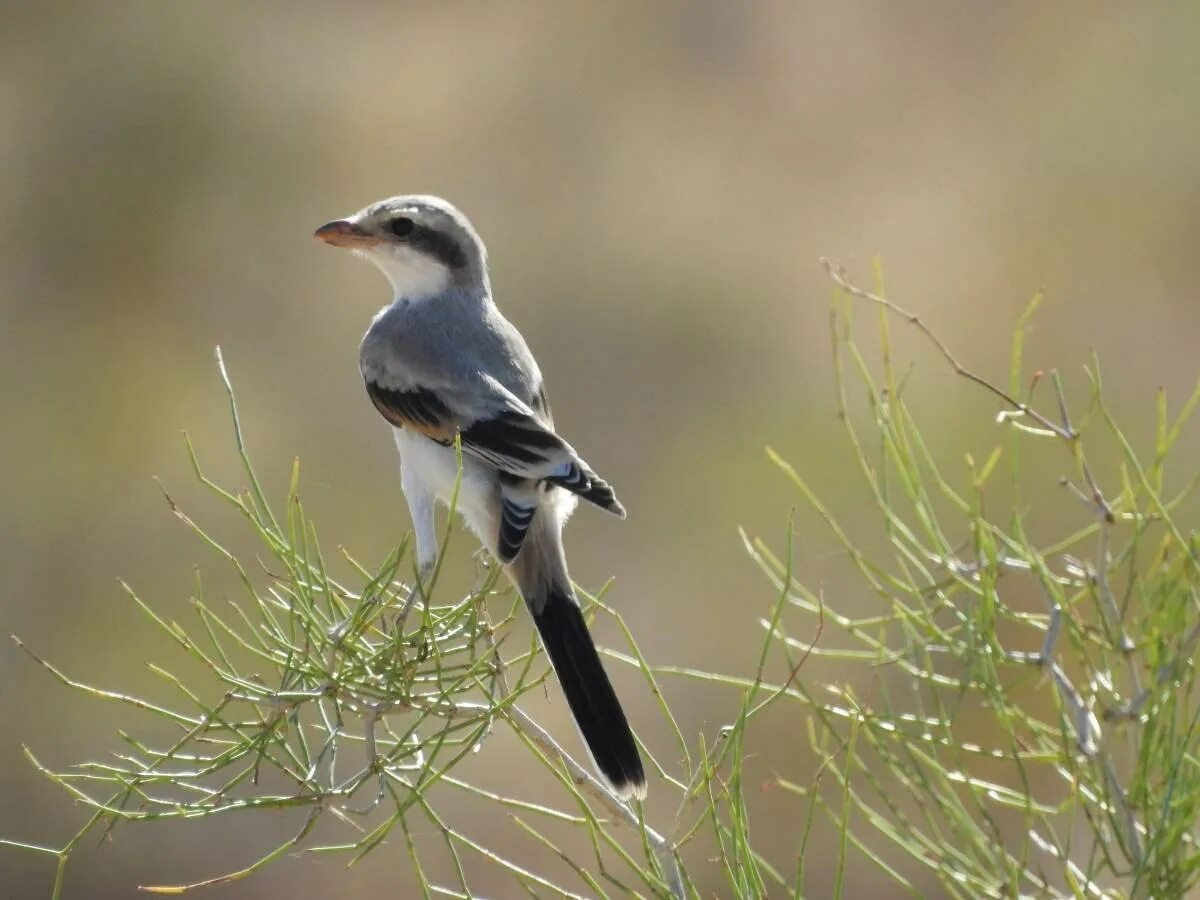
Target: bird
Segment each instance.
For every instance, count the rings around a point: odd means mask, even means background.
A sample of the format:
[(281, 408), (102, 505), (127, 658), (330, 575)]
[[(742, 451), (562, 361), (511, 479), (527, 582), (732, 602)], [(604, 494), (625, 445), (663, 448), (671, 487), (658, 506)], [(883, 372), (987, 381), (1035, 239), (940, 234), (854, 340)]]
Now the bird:
[(522, 334), (503, 316), (492, 297), (486, 247), (468, 218), (447, 200), (429, 195), (403, 195), (374, 202), (350, 216), (328, 222), (315, 230), (315, 238), (373, 262), (390, 282), (394, 299), (375, 315), (360, 344), (359, 364), (368, 397), (391, 427), (401, 462), (401, 485), (412, 520), (419, 577), (423, 584), (438, 558), (435, 507), (448, 505), (458, 482), (457, 513), (504, 570), (526, 603), (592, 761), (608, 786), (622, 799), (645, 797), (646, 779), (637, 743), (590, 634), (568, 572), (561, 532), (580, 498), (622, 519), (627, 514), (612, 489), (556, 430), (542, 374)]

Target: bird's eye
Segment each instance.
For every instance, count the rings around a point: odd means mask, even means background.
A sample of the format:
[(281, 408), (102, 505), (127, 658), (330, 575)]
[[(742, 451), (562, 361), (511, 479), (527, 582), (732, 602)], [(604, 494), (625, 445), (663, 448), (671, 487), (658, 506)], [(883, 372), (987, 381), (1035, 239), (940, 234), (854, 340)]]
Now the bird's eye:
[(387, 227), (390, 232), (398, 237), (403, 237), (409, 235), (415, 227), (412, 219), (405, 217), (398, 217), (389, 221)]

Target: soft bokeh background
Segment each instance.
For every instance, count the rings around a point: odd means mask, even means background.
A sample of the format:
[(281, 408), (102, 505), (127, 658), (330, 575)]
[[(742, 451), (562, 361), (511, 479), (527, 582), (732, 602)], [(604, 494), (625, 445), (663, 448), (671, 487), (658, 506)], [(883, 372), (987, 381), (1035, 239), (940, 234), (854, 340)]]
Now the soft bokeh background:
[[(326, 540), (377, 561), (408, 527), (387, 430), (363, 395), (356, 367), (357, 340), (387, 291), (375, 270), (311, 241), (313, 226), (392, 192), (440, 192), (467, 210), (489, 245), (498, 300), (540, 357), (561, 429), (619, 489), (631, 515), (624, 525), (584, 509), (569, 532), (575, 577), (588, 586), (616, 576), (612, 595), (652, 661), (748, 673), (771, 591), (740, 550), (736, 525), (780, 542), (794, 497), (761, 452), (770, 443), (814, 480), (853, 527), (868, 527), (835, 421), (828, 369), (828, 286), (816, 259), (829, 254), (863, 276), (880, 255), (893, 296), (920, 311), (975, 366), (1002, 377), (1014, 317), (1040, 285), (1050, 298), (1031, 332), (1031, 363), (1076, 373), (1095, 347), (1118, 400), (1139, 421), (1156, 385), (1184, 393), (1197, 375), (1200, 190), (1200, 10), (1192, 4), (544, 3), (494, 4), (156, 3), (0, 3), (0, 625), (75, 673), (117, 688), (150, 691), (145, 661), (172, 659), (116, 586), (122, 576), (170, 615), (184, 615), (194, 565), (220, 567), (169, 515), (151, 476), (159, 476), (199, 518), (234, 536), (237, 523), (194, 488), (179, 432), (188, 429), (214, 473), (237, 480), (211, 348), (221, 343), (239, 389), (252, 448), (271, 490), (283, 491), (292, 456), (303, 459), (306, 501)], [(56, 844), (84, 815), (23, 761), (22, 742), (56, 766), (103, 754), (128, 716), (66, 692), (10, 645), (0, 650), (0, 835)], [(295, 824), (271, 819), (119, 830), (109, 846), (85, 849), (69, 870), (67, 897), (130, 897), (137, 883), (203, 878), (247, 862)], [(219, 892), (224, 897), (404, 896), (406, 857), (392, 847), (347, 873), (336, 859), (302, 858)], [(909, 340), (924, 420), (948, 459), (989, 444), (991, 406), (949, 376), (939, 359)], [(754, 825), (766, 850), (789, 867), (806, 810), (798, 800), (763, 794)], [(835, 592), (845, 569), (828, 533), (802, 518), (797, 555), (800, 577)], [(757, 749), (750, 778), (788, 769), (805, 781), (802, 722), (780, 721)], [(732, 713), (734, 696), (668, 682), (682, 728), (710, 733)], [(0, 849), (0, 896), (43, 897), (52, 878), (48, 860)], [(618, 675), (633, 718), (669, 762), (671, 746), (635, 676)], [(530, 849), (503, 815), (477, 815), (476, 837), (519, 856)], [(510, 779), (534, 768), (510, 743), (481, 754)], [(891, 896), (866, 865), (854, 867), (851, 895)], [(559, 703), (536, 710), (565, 739), (574, 737)], [(816, 866), (808, 891), (829, 889)]]

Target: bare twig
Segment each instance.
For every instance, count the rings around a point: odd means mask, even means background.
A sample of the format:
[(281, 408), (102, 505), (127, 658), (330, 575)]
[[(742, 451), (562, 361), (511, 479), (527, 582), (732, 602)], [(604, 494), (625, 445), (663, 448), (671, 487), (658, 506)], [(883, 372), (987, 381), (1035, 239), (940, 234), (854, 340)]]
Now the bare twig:
[(844, 270), (827, 258), (822, 258), (821, 262), (832, 280), (847, 293), (883, 307), (905, 319), (923, 333), (935, 346), (957, 374), (979, 385), (1009, 405), (1014, 411), (1031, 419), (1044, 429), (1067, 441), (1073, 441), (1077, 435), (1068, 428), (1054, 422), (1042, 414), (1011, 396), (1008, 392), (962, 365), (945, 344), (924, 322), (918, 315), (877, 294), (858, 287), (849, 281)]

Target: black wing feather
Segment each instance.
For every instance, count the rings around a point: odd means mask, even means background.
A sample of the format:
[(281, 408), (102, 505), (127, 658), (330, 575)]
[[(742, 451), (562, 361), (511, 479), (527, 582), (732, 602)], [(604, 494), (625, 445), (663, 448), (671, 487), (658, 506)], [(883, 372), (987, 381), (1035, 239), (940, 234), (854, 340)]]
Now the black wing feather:
[(498, 555), (501, 562), (505, 564), (510, 563), (520, 551), (528, 531), (537, 511), (537, 507), (523, 505), (508, 497), (503, 497), (501, 519), (498, 543)]
[(624, 508), (617, 499), (613, 487), (589, 469), (574, 464), (566, 475), (546, 477), (545, 481), (563, 488), (596, 505), (622, 518), (626, 515)]
[(400, 427), (410, 426), (431, 436), (453, 433), (453, 416), (451, 411), (435, 392), (418, 386), (404, 391), (385, 387), (367, 379), (365, 383), (369, 395), (377, 409), (389, 422)]
[[(491, 417), (475, 421), (460, 431), (463, 451), (513, 476), (543, 481), (561, 487), (621, 517), (626, 515), (611, 486), (588, 468), (569, 445), (532, 412), (508, 408)], [(395, 426), (411, 428), (445, 445), (452, 442), (460, 421), (448, 404), (434, 391), (418, 386), (403, 390), (385, 387), (369, 379), (365, 383), (372, 401), (381, 414)], [(512, 527), (508, 544), (514, 558), (524, 536), (524, 530)], [(539, 392), (537, 402), (548, 410), (544, 392)], [(507, 545), (502, 525), (501, 546)]]
[(532, 417), (518, 412), (505, 411), (492, 418), (477, 421), (462, 432), (463, 447), (475, 447), (483, 451), (508, 457), (516, 462), (534, 465), (548, 462), (556, 453), (571, 452), (565, 442)]

